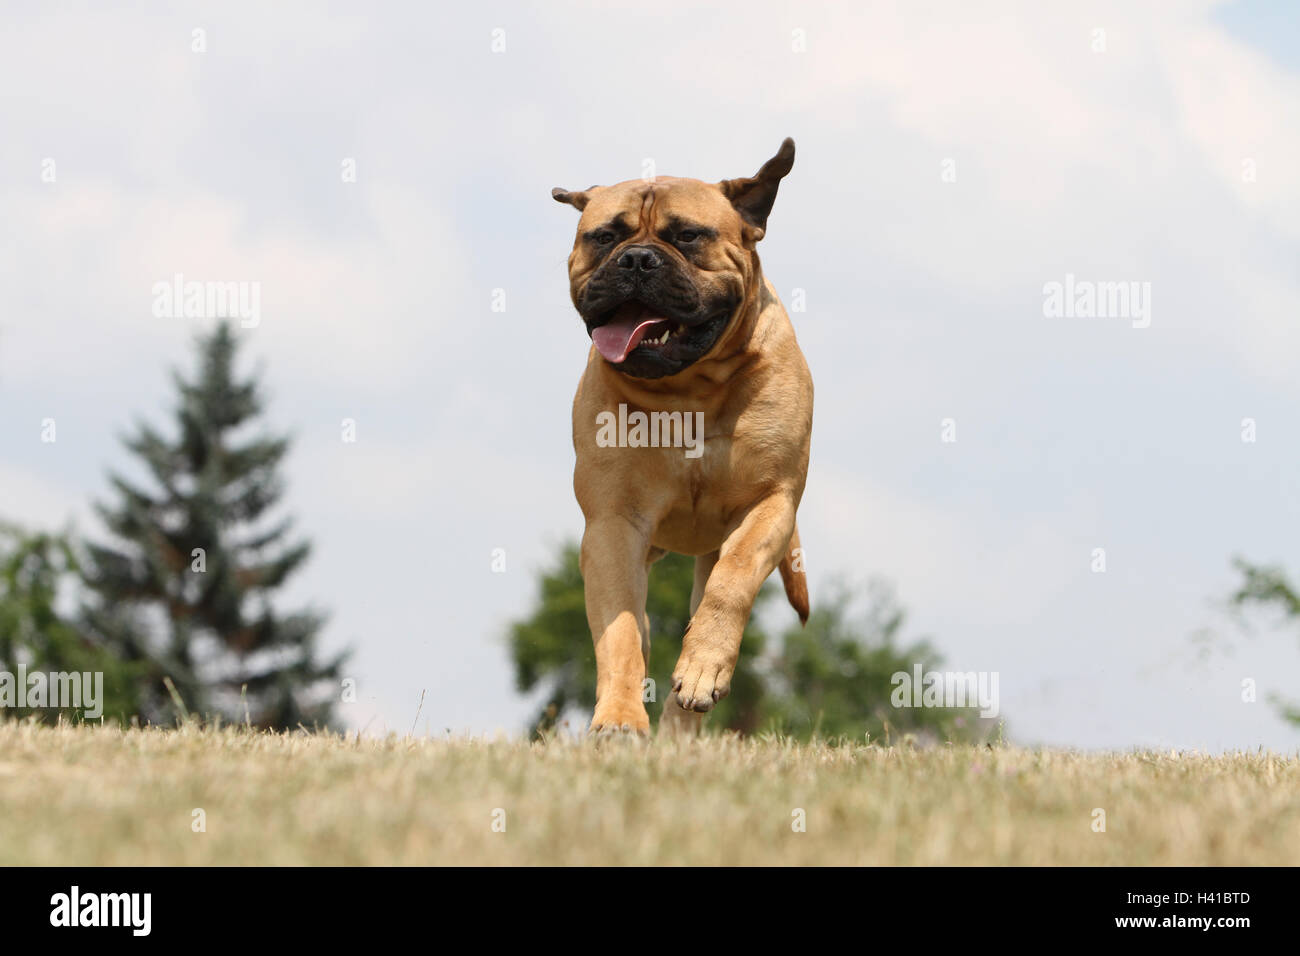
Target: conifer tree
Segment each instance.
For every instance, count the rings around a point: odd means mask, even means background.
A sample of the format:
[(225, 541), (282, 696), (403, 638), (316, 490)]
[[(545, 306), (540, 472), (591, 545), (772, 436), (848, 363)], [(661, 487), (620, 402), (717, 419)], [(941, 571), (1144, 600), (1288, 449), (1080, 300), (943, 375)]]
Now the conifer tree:
[(309, 556), (309, 543), (290, 540), (291, 519), (271, 520), (284, 491), (278, 472), (290, 441), (260, 433), (256, 423), (264, 405), (256, 380), (237, 378), (235, 366), (238, 343), (228, 324), (222, 323), (198, 341), (199, 365), (193, 381), (173, 373), (179, 396), (173, 438), (143, 423), (123, 443), (145, 466), (153, 487), (143, 487), (115, 473), (109, 475), (116, 501), (95, 506), (115, 542), (88, 545), (84, 578), (91, 595), (84, 618), (102, 642), (143, 674), (139, 691), (141, 717), (165, 724), (183, 711), (274, 729), (329, 724), (342, 655), (324, 664), (317, 660), (316, 640), (324, 619), (314, 609), (282, 614), (272, 604), (272, 595)]

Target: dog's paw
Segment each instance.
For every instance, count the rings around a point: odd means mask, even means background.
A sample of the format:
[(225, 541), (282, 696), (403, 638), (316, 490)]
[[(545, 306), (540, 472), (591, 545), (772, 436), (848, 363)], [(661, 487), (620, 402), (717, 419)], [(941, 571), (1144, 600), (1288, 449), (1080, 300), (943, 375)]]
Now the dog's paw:
[(734, 671), (734, 662), (690, 652), (684, 649), (672, 676), (672, 689), (678, 704), (683, 710), (704, 713), (710, 711), (718, 701), (729, 694), (731, 678)]
[(617, 735), (648, 735), (650, 728), (648, 715), (643, 705), (638, 702), (635, 707), (629, 705), (604, 707), (598, 703), (589, 731), (590, 735), (603, 737)]
[(599, 745), (608, 742), (636, 742), (647, 741), (650, 737), (649, 727), (641, 729), (635, 728), (628, 722), (617, 726), (611, 725), (603, 725), (599, 727), (594, 727), (589, 731), (588, 738)]

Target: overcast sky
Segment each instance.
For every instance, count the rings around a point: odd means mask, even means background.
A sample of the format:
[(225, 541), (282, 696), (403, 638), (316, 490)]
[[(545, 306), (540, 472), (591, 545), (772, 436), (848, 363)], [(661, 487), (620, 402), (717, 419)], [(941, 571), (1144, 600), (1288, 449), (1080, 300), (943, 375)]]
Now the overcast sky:
[[(419, 730), (518, 731), (533, 705), (516, 696), (503, 641), (506, 624), (533, 601), (537, 568), (582, 526), (571, 488), (570, 401), (590, 344), (568, 299), (565, 266), (577, 217), (548, 191), (639, 177), (645, 168), (709, 180), (752, 174), (789, 134), (799, 147), (759, 252), (786, 305), (802, 289), (807, 310), (791, 315), (817, 385), (811, 470), (799, 517), (814, 599), (830, 576), (890, 578), (910, 614), (909, 635), (931, 637), (954, 669), (996, 671), (1011, 737), (1026, 744), (1295, 748), (1298, 735), (1262, 699), (1270, 690), (1300, 699), (1300, 640), (1266, 622), (1243, 639), (1216, 608), (1234, 587), (1233, 554), (1300, 567), (1300, 48), (1289, 3), (1021, 3), (835, 4), (737, 3), (711, 14), (687, 4), (403, 5), (219, 3), (132, 9), (7, 3), (0, 43), (0, 288), (0, 516), (100, 534), (88, 502), (107, 493), (106, 469), (129, 467), (118, 437), (137, 417), (168, 425), (172, 402), (168, 366), (188, 367), (202, 320), (154, 316), (152, 287), (171, 278), (260, 282), (261, 324), (243, 331), (247, 367), (264, 366), (272, 423), (298, 437), (287, 467), (289, 507), (317, 549), (288, 596), (330, 608), (326, 648), (352, 645), (360, 699), (343, 717), (367, 731), (409, 731), (426, 690)], [(1044, 286), (1067, 279), (1149, 287), (1149, 319), (1046, 316)], [(1208, 627), (1221, 638), (1204, 660), (1191, 637)], [(1259, 681), (1261, 702), (1241, 702), (1244, 678)], [(491, 572), (492, 549), (506, 549), (507, 573)], [(342, 419), (356, 419), (357, 442), (341, 441)], [(40, 441), (45, 418), (57, 421), (57, 442)]]

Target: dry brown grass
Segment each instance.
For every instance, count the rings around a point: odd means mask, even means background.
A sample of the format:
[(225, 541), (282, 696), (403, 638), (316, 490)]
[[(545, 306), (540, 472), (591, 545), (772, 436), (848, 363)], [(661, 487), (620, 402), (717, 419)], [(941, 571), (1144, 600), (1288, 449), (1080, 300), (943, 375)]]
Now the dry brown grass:
[[(1086, 754), (1052, 750), (952, 747), (917, 750), (849, 745), (801, 745), (775, 740), (551, 742), (417, 739), (360, 740), (309, 734), (266, 735), (232, 729), (128, 730), (0, 724), (0, 864), (869, 864), (1295, 864), (1300, 862), (1300, 759), (1269, 754)], [(1094, 807), (1106, 811), (1106, 833), (1092, 831)], [(806, 833), (791, 830), (796, 808), (806, 812)], [(195, 808), (206, 814), (206, 833), (191, 829)], [(496, 809), (504, 810), (505, 832), (492, 829)]]

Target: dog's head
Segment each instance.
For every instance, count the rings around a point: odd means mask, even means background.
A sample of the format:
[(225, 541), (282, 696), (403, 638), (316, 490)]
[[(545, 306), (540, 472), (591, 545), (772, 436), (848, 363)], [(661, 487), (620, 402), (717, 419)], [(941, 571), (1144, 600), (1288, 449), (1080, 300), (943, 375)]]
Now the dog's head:
[(556, 188), (553, 197), (582, 211), (574, 247), (568, 262), (572, 299), (598, 352), (611, 366), (632, 377), (651, 379), (676, 374), (707, 355), (737, 319), (758, 275), (755, 243), (761, 239), (782, 178), (792, 169), (795, 149), (788, 137), (755, 176), (712, 184), (693, 179), (660, 177), (571, 192)]

